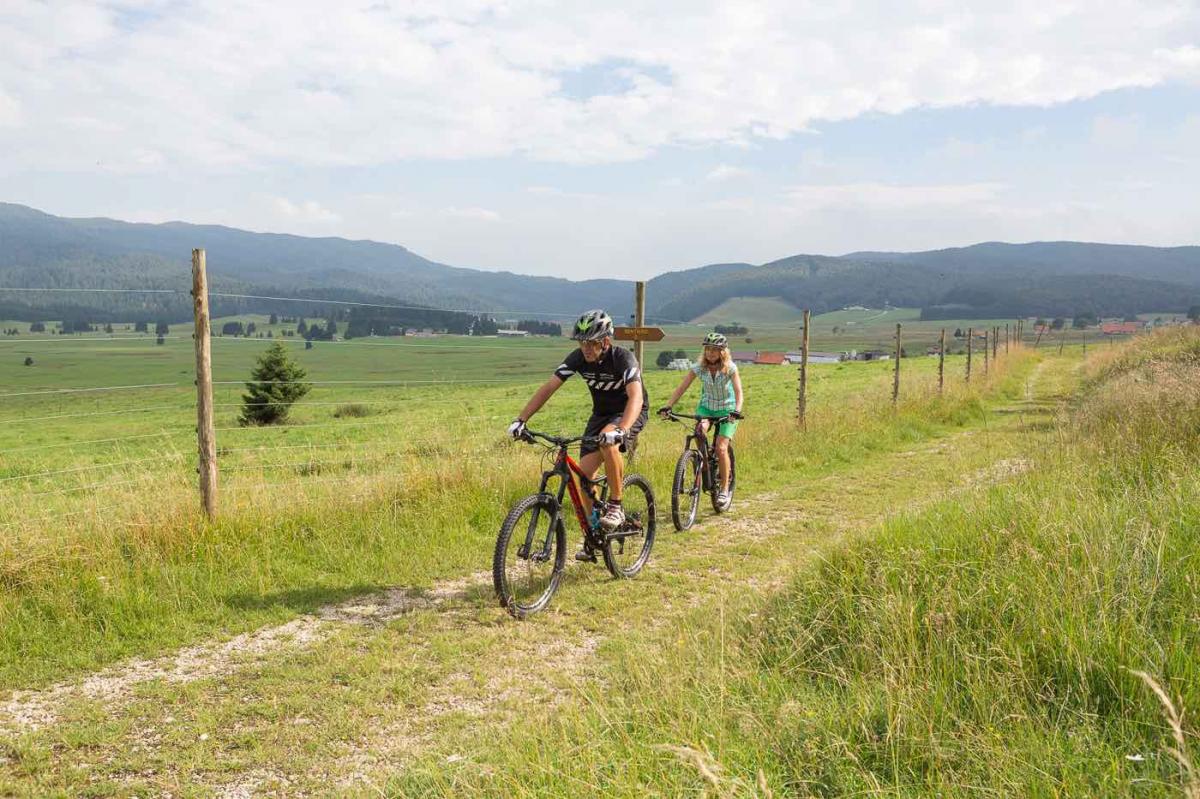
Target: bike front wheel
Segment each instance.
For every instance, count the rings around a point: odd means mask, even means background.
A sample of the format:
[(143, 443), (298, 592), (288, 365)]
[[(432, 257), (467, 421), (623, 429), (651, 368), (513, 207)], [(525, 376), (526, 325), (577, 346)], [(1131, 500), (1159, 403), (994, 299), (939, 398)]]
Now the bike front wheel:
[(565, 568), (566, 536), (556, 499), (550, 494), (535, 494), (523, 499), (514, 506), (502, 524), (496, 544), (493, 562), (494, 589), (501, 604), (514, 618), (524, 618), (546, 607), (558, 586)]
[(648, 481), (639, 474), (626, 475), (623, 481), (622, 505), (626, 519), (614, 532), (606, 533), (603, 551), (605, 563), (611, 574), (617, 578), (630, 578), (639, 573), (649, 559), (656, 531), (656, 508), (654, 495)]
[(681, 532), (690, 529), (696, 521), (702, 488), (703, 459), (698, 451), (689, 447), (681, 455), (677, 463), (672, 490), (671, 504), (672, 518), (676, 530)]

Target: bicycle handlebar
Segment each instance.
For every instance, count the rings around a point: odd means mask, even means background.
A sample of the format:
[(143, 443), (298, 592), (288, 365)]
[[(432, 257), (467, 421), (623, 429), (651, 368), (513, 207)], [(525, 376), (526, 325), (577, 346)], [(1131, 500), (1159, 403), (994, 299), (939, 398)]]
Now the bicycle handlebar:
[(554, 445), (560, 447), (565, 447), (577, 442), (592, 443), (599, 443), (600, 437), (596, 436), (586, 436), (564, 437), (554, 436), (527, 428), (526, 428), (521, 438), (529, 443), (534, 443), (535, 439), (541, 439)]
[[(735, 418), (733, 414), (728, 414), (718, 417), (711, 417), (680, 413), (673, 411), (668, 411), (665, 417), (670, 420), (679, 421), (684, 418), (699, 421), (707, 421), (719, 425)], [(743, 414), (740, 418), (744, 418)]]

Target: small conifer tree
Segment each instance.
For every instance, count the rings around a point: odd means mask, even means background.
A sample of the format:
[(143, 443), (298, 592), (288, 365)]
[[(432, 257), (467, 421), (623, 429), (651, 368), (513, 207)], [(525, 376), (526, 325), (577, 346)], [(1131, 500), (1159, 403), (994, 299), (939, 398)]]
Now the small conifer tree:
[(267, 348), (252, 371), (252, 381), (246, 383), (248, 391), (243, 396), (243, 409), (238, 421), (242, 426), (276, 424), (286, 420), (291, 405), (307, 394), (312, 387), (303, 381), (307, 373), (289, 357), (282, 343), (276, 342)]

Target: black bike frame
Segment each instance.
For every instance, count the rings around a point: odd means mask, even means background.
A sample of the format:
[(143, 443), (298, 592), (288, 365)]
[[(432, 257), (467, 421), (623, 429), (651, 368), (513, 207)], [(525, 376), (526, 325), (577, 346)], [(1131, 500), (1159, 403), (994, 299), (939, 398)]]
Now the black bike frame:
[[(688, 434), (685, 440), (685, 448), (691, 448), (694, 443), (702, 459), (702, 490), (711, 492), (716, 484), (717, 475), (715, 459), (710, 459), (710, 452), (716, 452), (716, 439), (719, 434), (720, 425), (733, 417), (728, 415), (723, 417), (698, 417), (691, 415), (671, 413), (676, 419), (685, 418), (695, 420), (695, 424), (692, 432)], [(714, 439), (710, 445), (705, 434), (700, 431), (701, 420), (708, 421)]]

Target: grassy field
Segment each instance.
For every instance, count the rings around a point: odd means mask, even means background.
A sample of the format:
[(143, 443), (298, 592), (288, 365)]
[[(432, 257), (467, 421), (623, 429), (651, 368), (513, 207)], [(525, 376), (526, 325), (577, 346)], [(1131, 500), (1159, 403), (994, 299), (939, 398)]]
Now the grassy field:
[[(725, 796), (833, 795), (1196, 796), (1200, 783), (1192, 769), (1198, 746), (1186, 713), (1200, 705), (1200, 636), (1193, 617), (1199, 594), (1193, 561), (1200, 527), (1200, 470), (1196, 465), (1200, 395), (1189, 389), (1200, 376), (1200, 331), (1183, 329), (1164, 333), (1089, 360), (1076, 398), (1056, 410), (1031, 382), (1026, 401), (1009, 410), (1029, 420), (1020, 458), (1006, 458), (987, 470), (983, 486), (894, 516), (867, 535), (836, 541), (765, 600), (734, 586), (654, 637), (619, 652), (613, 692), (598, 690), (540, 730), (513, 737), (500, 757), (489, 753), (456, 783), (440, 776), (429, 759), (394, 782), (395, 796), (433, 784), (438, 790), (549, 796), (557, 779), (574, 787), (603, 784), (615, 795), (635, 795), (642, 784)], [(1079, 378), (1069, 363), (1053, 361), (1036, 379), (1051, 396), (1069, 399)], [(589, 741), (589, 758), (564, 761), (536, 740)], [(623, 763), (619, 775), (604, 770), (609, 763)]]
[[(222, 517), (213, 525), (198, 519), (194, 489), (189, 342), (77, 342), (39, 351), (47, 370), (8, 389), (22, 367), (1, 359), (0, 440), (0, 684), (13, 691), (0, 711), (0, 793), (18, 795), (647, 795), (1172, 795), (1189, 783), (1173, 756), (1169, 716), (1137, 671), (1148, 672), (1183, 709), (1200, 703), (1190, 552), (1200, 523), (1196, 383), (1200, 336), (1181, 329), (1109, 349), (1019, 351), (964, 387), (961, 357), (948, 358), (949, 391), (936, 395), (933, 358), (905, 359), (901, 405), (891, 408), (889, 363), (814, 366), (807, 432), (794, 425), (795, 370), (755, 366), (744, 371), (749, 419), (738, 431), (739, 496), (735, 511), (678, 536), (663, 527), (647, 572), (621, 584), (575, 565), (549, 611), (518, 625), (495, 606), (486, 572), (498, 522), (514, 500), (533, 489), (540, 466), (537, 450), (503, 440), (506, 422), (565, 350), (562, 341), (425, 340), (410, 348), (371, 347), (371, 341), (294, 348), (318, 386), (283, 428), (236, 429), (236, 386), (221, 389)], [(637, 460), (664, 502), (683, 430), (652, 420)], [(533, 426), (573, 431), (587, 408), (583, 386), (569, 384)], [(218, 379), (242, 379), (262, 341), (214, 341)], [(93, 394), (30, 394), (89, 382), (180, 385)], [(646, 380), (655, 405), (680, 375), (652, 370)], [(501, 382), (440, 383), (468, 370)], [(1186, 718), (1176, 745), (1186, 757), (1194, 745)], [(401, 385), (337, 383), (369, 375)]]
[[(404, 420), (427, 419), (433, 440), (389, 463), (338, 470), (334, 483), (294, 463), (285, 482), (251, 476), (249, 501), (223, 501), (222, 519), (209, 526), (187, 511), (196, 501), (184, 487), (172, 494), (169, 481), (120, 489), (90, 489), (98, 501), (116, 500), (117, 510), (45, 529), (22, 521), (5, 536), (4, 577), (8, 590), (0, 604), (0, 677), (8, 687), (35, 688), (131, 657), (147, 658), (198, 642), (321, 616), (320, 608), (385, 589), (426, 590), (486, 569), (498, 521), (513, 500), (531, 489), (540, 465), (535, 450), (501, 441), (511, 408), (498, 409), (475, 438), (464, 441), (438, 428), (446, 409), (388, 409), (389, 424), (373, 435), (372, 445), (404, 442)], [(490, 691), (496, 669), (532, 646), (554, 648), (559, 637), (656, 630), (665, 593), (681, 612), (719, 564), (761, 574), (785, 566), (778, 554), (811, 541), (764, 541), (749, 548), (735, 537), (697, 551), (665, 530), (646, 577), (620, 586), (573, 572), (550, 611), (528, 625), (513, 625), (495, 604), (485, 581), (458, 615), (408, 614), (384, 628), (388, 641), (351, 641), (338, 633), (311, 654), (285, 656), (263, 683), (253, 671), (196, 683), (152, 680), (125, 694), (65, 702), (50, 727), (17, 734), (7, 745), (0, 786), (10, 793), (78, 793), (83, 784), (96, 794), (156, 793), (209, 794), (196, 784), (217, 785), (233, 750), (272, 771), (288, 761), (315, 771), (301, 781), (318, 794), (344, 766), (321, 753), (387, 724), (375, 711), (423, 705), (447, 678)], [(993, 372), (993, 382), (978, 381), (970, 393), (957, 384), (940, 400), (932, 390), (932, 359), (914, 359), (906, 373), (904, 401), (892, 410), (887, 364), (851, 364), (814, 369), (808, 434), (796, 430), (792, 408), (795, 373), (790, 369), (746, 371), (750, 420), (738, 431), (739, 459), (748, 520), (754, 517), (752, 498), (842, 475), (863, 492), (863, 509), (892, 501), (914, 485), (914, 478), (866, 477), (861, 467), (955, 430), (972, 430), (985, 421), (988, 398), (1019, 394), (1027, 358)], [(650, 476), (662, 500), (683, 431), (665, 423), (652, 423), (636, 467)], [(440, 400), (518, 405), (533, 384), (519, 386), (443, 388)], [(584, 408), (584, 391), (575, 390), (538, 424), (572, 430)], [(132, 730), (173, 728), (155, 754), (127, 739)], [(659, 397), (679, 375), (653, 373), (648, 391)], [(277, 713), (319, 721), (312, 730), (283, 721)], [(180, 784), (175, 763), (207, 776)], [(423, 792), (404, 782), (384, 790), (399, 795)], [(241, 696), (242, 686), (253, 694), (275, 696), (264, 703)], [(453, 712), (442, 720), (461, 731)], [(955, 481), (950, 463), (942, 479)]]
[(802, 321), (802, 311), (780, 297), (738, 297), (729, 299), (710, 311), (692, 320), (692, 325), (705, 326), (719, 324), (728, 324), (740, 321), (745, 324), (766, 325), (789, 325), (793, 327)]
[[(214, 339), (221, 520), (215, 528), (200, 524), (195, 486), (194, 389), (191, 384), (191, 341), (180, 334), (164, 342), (67, 337), (55, 342), (3, 342), (0, 407), (0, 579), (14, 590), (0, 598), (0, 653), (0, 681), (10, 684), (50, 679), (150, 647), (170, 646), (203, 629), (262, 623), (281, 609), (269, 604), (248, 613), (229, 605), (227, 597), (303, 586), (314, 599), (399, 577), (418, 584), (480, 562), (481, 551), (511, 499), (537, 476), (537, 453), (504, 442), (505, 425), (568, 349), (561, 340), (429, 339), (410, 342), (357, 341), (293, 346), (292, 353), (314, 383), (312, 394), (296, 406), (287, 426), (238, 427), (240, 383), (267, 342), (255, 339)], [(810, 408), (883, 403), (891, 396), (888, 364), (847, 364), (812, 367)], [(747, 367), (744, 378), (748, 413), (760, 417), (763, 431), (792, 425), (796, 372), (786, 367)], [(365, 549), (329, 553), (262, 554), (314, 524), (351, 525)], [(360, 508), (387, 509), (388, 542), (412, 536), (423, 525), (454, 545), (413, 553), (384, 547), (353, 515)], [(588, 398), (582, 384), (569, 384), (536, 422), (551, 431), (574, 431), (587, 414)], [(663, 489), (680, 437), (653, 422), (643, 456)], [(932, 358), (905, 363), (905, 394), (928, 401), (934, 366)], [(646, 374), (652, 404), (667, 397), (680, 375), (656, 370)], [(352, 514), (347, 520), (317, 522), (307, 515), (331, 508)], [(65, 389), (138, 385), (135, 389), (58, 393)], [(146, 623), (172, 607), (170, 625)], [(34, 352), (34, 367), (21, 366), (21, 352)], [(244, 533), (246, 538), (230, 550), (230, 537)]]

